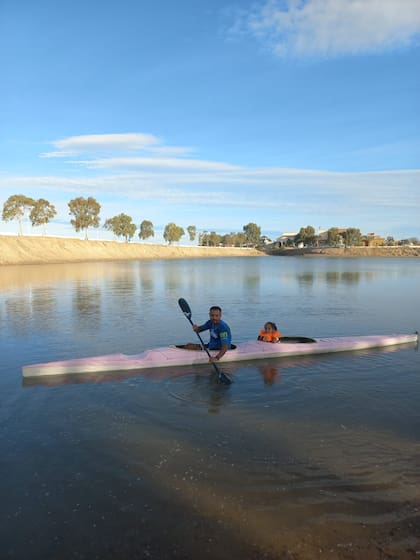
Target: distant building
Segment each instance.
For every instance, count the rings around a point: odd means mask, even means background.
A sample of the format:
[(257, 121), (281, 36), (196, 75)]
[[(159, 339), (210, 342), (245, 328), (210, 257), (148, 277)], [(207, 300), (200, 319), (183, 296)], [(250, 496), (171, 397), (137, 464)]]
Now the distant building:
[(298, 233), (283, 233), (276, 241), (276, 245), (279, 247), (289, 246), (294, 245), (295, 239), (297, 237)]
[(385, 245), (385, 240), (384, 238), (373, 233), (368, 233), (367, 235), (363, 236), (362, 240), (364, 245), (367, 246), (381, 246)]

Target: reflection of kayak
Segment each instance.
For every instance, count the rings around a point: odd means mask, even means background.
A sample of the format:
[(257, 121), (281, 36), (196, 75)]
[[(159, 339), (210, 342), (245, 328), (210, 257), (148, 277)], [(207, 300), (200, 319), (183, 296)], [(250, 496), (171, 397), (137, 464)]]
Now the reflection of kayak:
[[(136, 355), (117, 354), (60, 361), (24, 366), (22, 370), (24, 377), (32, 377), (48, 375), (85, 374), (97, 372), (125, 371), (193, 365), (208, 364), (208, 357), (205, 352), (198, 350), (191, 350), (172, 346), (148, 350)], [(418, 333), (406, 335), (400, 334), (325, 338), (311, 339), (303, 337), (285, 337), (277, 344), (253, 341), (237, 344), (235, 349), (227, 352), (220, 363), (271, 358), (363, 350), (371, 348), (378, 348), (418, 342)]]

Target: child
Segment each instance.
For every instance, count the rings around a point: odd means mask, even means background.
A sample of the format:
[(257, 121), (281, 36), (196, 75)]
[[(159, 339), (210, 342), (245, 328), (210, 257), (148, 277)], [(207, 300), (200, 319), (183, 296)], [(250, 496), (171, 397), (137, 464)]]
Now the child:
[(277, 329), (277, 325), (273, 322), (268, 322), (264, 324), (264, 329), (261, 329), (258, 338), (259, 341), (270, 342), (274, 343), (279, 341), (279, 340), (282, 335)]

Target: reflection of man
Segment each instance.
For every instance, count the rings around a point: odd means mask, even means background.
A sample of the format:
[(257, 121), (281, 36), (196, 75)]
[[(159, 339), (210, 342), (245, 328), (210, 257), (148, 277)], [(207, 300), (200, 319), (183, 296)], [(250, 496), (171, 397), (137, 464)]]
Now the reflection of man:
[(231, 349), (231, 334), (230, 327), (221, 319), (222, 315), (222, 309), (218, 306), (212, 306), (209, 311), (209, 319), (207, 322), (200, 326), (193, 324), (193, 330), (198, 333), (208, 330), (210, 331), (210, 339), (208, 345), (208, 350), (218, 350), (216, 356), (210, 358), (210, 362), (218, 361), (223, 357), (227, 350)]

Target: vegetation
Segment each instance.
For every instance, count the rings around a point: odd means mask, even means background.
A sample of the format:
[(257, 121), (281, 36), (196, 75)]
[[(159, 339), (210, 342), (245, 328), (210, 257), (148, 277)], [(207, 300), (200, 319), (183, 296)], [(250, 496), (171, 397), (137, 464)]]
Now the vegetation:
[[(281, 244), (292, 247), (302, 244), (309, 247), (316, 246), (335, 246), (344, 245), (348, 246), (375, 245), (375, 246), (416, 245), (420, 243), (418, 238), (413, 237), (397, 241), (391, 236), (383, 238), (372, 233), (363, 236), (358, 228), (340, 229), (336, 227), (331, 228), (326, 232), (316, 235), (314, 226), (300, 227), (299, 233), (283, 239)], [(2, 220), (7, 221), (17, 219), (19, 224), (19, 235), (22, 235), (22, 224), (25, 213), (29, 211), (29, 218), (33, 227), (43, 225), (43, 232), (45, 236), (45, 227), (57, 214), (55, 206), (45, 199), (36, 200), (22, 194), (17, 194), (9, 197), (3, 205)], [(243, 232), (233, 232), (226, 234), (219, 234), (214, 231), (203, 231), (198, 234), (198, 242), (199, 246), (255, 247), (270, 242), (266, 235), (261, 237), (261, 227), (251, 222), (243, 226)], [(70, 221), (77, 233), (81, 230), (85, 232), (85, 239), (88, 239), (88, 227), (99, 227), (100, 219), (99, 215), (101, 206), (93, 197), (86, 198), (78, 197), (68, 202), (69, 214), (74, 216)], [(137, 229), (130, 216), (123, 213), (106, 220), (103, 228), (111, 231), (118, 237), (123, 237), (127, 242), (133, 238)], [(165, 241), (169, 243), (177, 242), (186, 234), (183, 228), (172, 222), (166, 225), (163, 234)], [(154, 236), (153, 222), (144, 219), (140, 225), (138, 237), (143, 240)], [(191, 242), (197, 238), (197, 229), (195, 225), (190, 225), (186, 228)]]
[(170, 223), (165, 226), (165, 228), (163, 236), (166, 242), (167, 241), (169, 245), (173, 242), (178, 242), (185, 233), (184, 229), (182, 227), (178, 226), (174, 223)]
[(104, 229), (110, 230), (118, 237), (124, 237), (125, 241), (127, 242), (132, 239), (136, 231), (137, 227), (132, 221), (131, 217), (123, 213), (106, 220), (104, 225)]
[(316, 241), (316, 237), (315, 230), (313, 226), (307, 225), (309, 226), (303, 227), (301, 228), (298, 234), (295, 239), (295, 244), (301, 244), (301, 243), (306, 246), (311, 246), (315, 245)]
[(361, 246), (362, 244), (362, 235), (359, 229), (355, 228), (348, 228), (344, 234), (344, 240), (346, 245), (349, 246)]
[(43, 236), (46, 232), (46, 225), (57, 213), (55, 207), (50, 202), (42, 198), (35, 201), (29, 216), (32, 226), (43, 226)]
[(70, 200), (68, 204), (70, 211), (69, 213), (75, 217), (70, 221), (77, 233), (81, 230), (85, 232), (85, 239), (88, 240), (88, 227), (99, 227), (100, 220), (99, 215), (101, 207), (99, 203), (92, 197), (86, 199), (82, 197)]
[(335, 246), (339, 245), (342, 241), (342, 239), (338, 228), (337, 227), (333, 227), (328, 230), (327, 235), (327, 245), (331, 246)]
[(187, 227), (187, 233), (188, 231), (190, 241), (194, 241), (196, 237), (196, 226), (193, 226), (191, 225)]
[(261, 235), (261, 227), (254, 223), (248, 223), (247, 225), (243, 226), (243, 231), (245, 235), (246, 240), (246, 244), (249, 246), (254, 246), (252, 247), (258, 246)]
[(26, 211), (27, 211), (34, 207), (35, 203), (35, 200), (29, 197), (19, 194), (21, 195), (13, 195), (8, 198), (4, 204), (3, 207), (2, 217), (3, 221), (10, 221), (17, 218), (19, 225), (19, 235), (22, 235), (22, 221)]
[(143, 240), (154, 236), (154, 231), (152, 222), (147, 220), (143, 220), (140, 225), (140, 227), (139, 238)]

